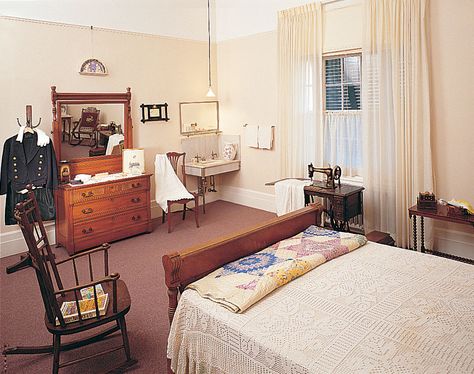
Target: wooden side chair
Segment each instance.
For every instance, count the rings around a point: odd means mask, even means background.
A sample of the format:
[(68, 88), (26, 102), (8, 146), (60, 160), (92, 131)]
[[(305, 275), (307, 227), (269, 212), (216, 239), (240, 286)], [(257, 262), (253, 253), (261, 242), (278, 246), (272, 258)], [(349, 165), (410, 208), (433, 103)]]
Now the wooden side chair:
[[(22, 256), (20, 262), (8, 268), (7, 273), (9, 274), (28, 267), (34, 267), (45, 310), (45, 324), (47, 329), (53, 336), (53, 344), (47, 346), (13, 347), (7, 348), (3, 351), (3, 355), (16, 354), (30, 354), (53, 353), (53, 362), (52, 373), (58, 373), (59, 369), (96, 356), (123, 349), (127, 360), (114, 369), (119, 373), (138, 362), (131, 357), (125, 318), (131, 306), (129, 293), (126, 285), (117, 273), (109, 273), (108, 258), (109, 243), (99, 247), (73, 256), (64, 260), (56, 262), (49, 243), (34, 194), (29, 185), (27, 198), (16, 205), (14, 215), (21, 229), (28, 248), (27, 256)], [(60, 358), (60, 353), (96, 342), (119, 330), (122, 336), (122, 345), (95, 354), (61, 363)], [(91, 301), (95, 312), (93, 317), (80, 312), (79, 302), (83, 297), (80, 290), (88, 287), (92, 287)], [(60, 309), (64, 301), (71, 301), (75, 303), (78, 312), (75, 322), (67, 322)], [(99, 312), (98, 293), (98, 287), (100, 283), (104, 292), (108, 294), (109, 302), (104, 314)], [(65, 335), (71, 335), (80, 333), (100, 327), (106, 324), (110, 325), (92, 334), (83, 334), (76, 340), (61, 344), (61, 338)], [(69, 278), (75, 285), (71, 287), (65, 288), (59, 269), (61, 265), (61, 274), (66, 275), (62, 267), (69, 267), (71, 273)], [(96, 277), (97, 270), (93, 265), (93, 261), (98, 257), (103, 263), (103, 275)], [(88, 278), (81, 283), (82, 277)]]
[(86, 108), (83, 108), (81, 112), (81, 117), (78, 121), (74, 121), (74, 126), (71, 132), (71, 135), (69, 141), (70, 145), (81, 145), (84, 140), (88, 140), (87, 145), (91, 147), (91, 148), (96, 146), (98, 141), (97, 136), (97, 127), (99, 123), (100, 111), (94, 107), (90, 107)]
[[(188, 190), (188, 191), (194, 198), (175, 200), (168, 200), (167, 205), (168, 215), (163, 209), (162, 216), (162, 223), (164, 223), (166, 214), (168, 217), (167, 219), (168, 223), (168, 233), (172, 232), (171, 231), (172, 223), (171, 224), (172, 218), (171, 209), (172, 205), (177, 204), (183, 204), (183, 210), (182, 219), (185, 220), (187, 208), (187, 204), (194, 201), (195, 205), (193, 210), (194, 210), (195, 217), (196, 227), (199, 227), (199, 209), (198, 194), (192, 192)], [(185, 188), (186, 186), (185, 161), (185, 152), (181, 153), (175, 152), (168, 152), (166, 154), (174, 170), (179, 179), (181, 173), (181, 180)]]

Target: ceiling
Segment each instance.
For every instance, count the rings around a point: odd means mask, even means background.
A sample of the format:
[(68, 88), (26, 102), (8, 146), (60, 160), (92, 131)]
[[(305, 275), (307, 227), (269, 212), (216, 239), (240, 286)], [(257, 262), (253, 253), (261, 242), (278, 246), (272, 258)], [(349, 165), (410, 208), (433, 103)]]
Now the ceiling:
[[(207, 41), (207, 0), (99, 0), (92, 2), (81, 0), (0, 0), (0, 15), (80, 25), (114, 29), (196, 40)], [(277, 11), (315, 1), (316, 0), (211, 0), (211, 36), (213, 41), (220, 41), (273, 30), (277, 28)], [(335, 0), (340, 4), (346, 4), (361, 0)], [(331, 2), (334, 0), (322, 0), (322, 2)]]

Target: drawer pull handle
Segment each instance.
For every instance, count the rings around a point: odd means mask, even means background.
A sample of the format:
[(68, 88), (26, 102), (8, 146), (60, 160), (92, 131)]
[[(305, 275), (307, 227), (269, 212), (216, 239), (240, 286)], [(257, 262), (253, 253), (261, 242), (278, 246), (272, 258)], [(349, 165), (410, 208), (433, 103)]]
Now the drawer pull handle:
[(91, 208), (85, 208), (87, 209), (82, 209), (82, 213), (85, 214), (89, 214), (93, 212), (93, 209)]
[(86, 198), (91, 197), (95, 194), (91, 191), (86, 192), (88, 193), (83, 192), (82, 195), (82, 197)]
[(132, 198), (131, 201), (133, 203), (138, 203), (142, 200), (138, 197), (134, 198)]
[(141, 219), (141, 216), (139, 215), (135, 216), (132, 216), (132, 221), (137, 221)]
[(137, 182), (139, 183), (132, 183), (132, 188), (137, 188), (141, 187), (141, 183)]
[(82, 232), (84, 234), (89, 234), (93, 232), (93, 231), (92, 227), (87, 228), (89, 229), (83, 229)]

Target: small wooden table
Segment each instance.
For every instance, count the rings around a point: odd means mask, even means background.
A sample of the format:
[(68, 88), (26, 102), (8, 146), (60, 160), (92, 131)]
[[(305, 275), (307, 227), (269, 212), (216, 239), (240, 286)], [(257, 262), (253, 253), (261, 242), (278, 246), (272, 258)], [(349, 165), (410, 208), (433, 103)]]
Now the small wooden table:
[(315, 184), (304, 187), (305, 199), (306, 206), (310, 201), (310, 196), (316, 196), (327, 199), (328, 205), (324, 211), (329, 215), (332, 228), (339, 231), (350, 231), (349, 226), (349, 220), (358, 215), (363, 215), (363, 193), (364, 187), (342, 184), (334, 189), (329, 189), (317, 184)]
[[(409, 208), (409, 215), (410, 219), (413, 218), (413, 250), (418, 251), (417, 238), (417, 216), (421, 217), (420, 218), (420, 236), (421, 252), (425, 253), (426, 250), (424, 242), (424, 217), (442, 221), (454, 223), (472, 225), (470, 226), (474, 227), (474, 215), (456, 216), (449, 216), (443, 213), (442, 206), (438, 205), (436, 210), (419, 209), (416, 205)], [(452, 258), (466, 262), (474, 263), (474, 261), (447, 254), (443, 254), (444, 257)]]
[(71, 136), (72, 120), (72, 116), (70, 115), (63, 115), (61, 116), (62, 124), (62, 141), (64, 142), (67, 135), (67, 137), (68, 142)]

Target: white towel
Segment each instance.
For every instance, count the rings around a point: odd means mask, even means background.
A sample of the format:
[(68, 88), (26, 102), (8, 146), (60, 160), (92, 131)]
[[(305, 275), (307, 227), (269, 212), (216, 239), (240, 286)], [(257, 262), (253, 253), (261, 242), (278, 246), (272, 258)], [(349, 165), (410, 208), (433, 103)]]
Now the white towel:
[(121, 141), (124, 141), (124, 135), (122, 134), (114, 134), (109, 137), (106, 150), (106, 155), (111, 155), (112, 153), (113, 147), (120, 144)]
[(258, 126), (258, 147), (262, 149), (272, 149), (273, 137), (273, 133), (272, 126), (260, 126), (262, 125)]
[(167, 200), (178, 200), (186, 198), (195, 198), (184, 186), (176, 174), (168, 158), (165, 154), (157, 154), (155, 158), (155, 200), (167, 214)]
[(276, 208), (276, 212), (278, 216), (303, 208), (305, 205), (304, 191), (304, 187), (311, 184), (311, 180), (304, 180), (288, 179), (286, 180), (280, 181), (275, 184)]
[(252, 125), (246, 125), (245, 128), (245, 135), (246, 145), (250, 147), (258, 148), (258, 126)]

